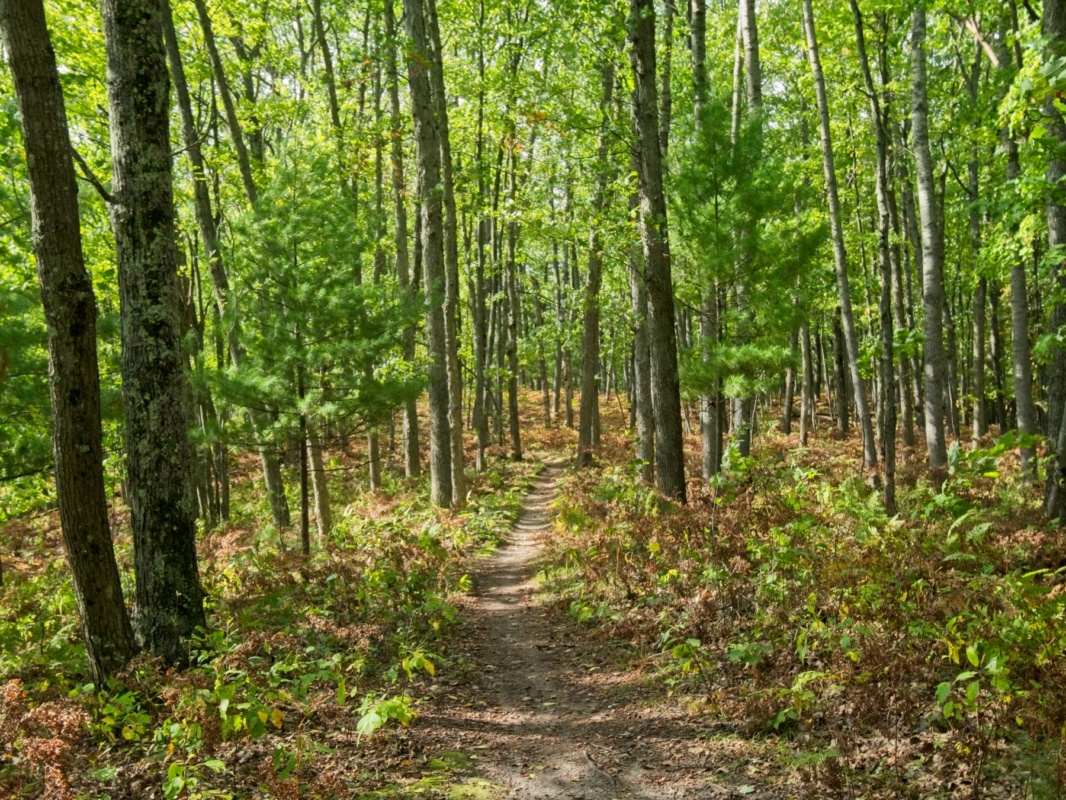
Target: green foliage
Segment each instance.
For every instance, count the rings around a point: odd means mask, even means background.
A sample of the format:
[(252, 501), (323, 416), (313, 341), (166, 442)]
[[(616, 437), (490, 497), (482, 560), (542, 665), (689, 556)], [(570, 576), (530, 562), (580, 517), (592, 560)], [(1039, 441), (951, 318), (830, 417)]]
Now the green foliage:
[[(992, 757), (989, 742), (1001, 735), (1023, 747), (1019, 735), (1057, 737), (1062, 679), (1055, 655), (1066, 645), (1066, 601), (1060, 587), (1066, 568), (1032, 565), (1057, 555), (1008, 543), (1019, 536), (1014, 479), (1003, 475), (997, 463), (1017, 451), (1017, 438), (1006, 435), (989, 447), (954, 452), (949, 480), (936, 492), (923, 481), (901, 493), (901, 506), (914, 514), (887, 519), (876, 494), (864, 481), (782, 457), (771, 447), (744, 461), (741, 471), (723, 474), (712, 497), (649, 517), (637, 502), (619, 500), (648, 490), (618, 467), (575, 481), (560, 503), (561, 540), (542, 578), (581, 622), (624, 630), (641, 655), (658, 654), (666, 685), (699, 693), (712, 706), (735, 694), (727, 713), (755, 730), (819, 732), (825, 725), (837, 738), (853, 715), (874, 728), (947, 731), (974, 759)], [(1041, 531), (1028, 530), (1028, 539), (1050, 542)], [(903, 721), (892, 715), (907, 706)]]

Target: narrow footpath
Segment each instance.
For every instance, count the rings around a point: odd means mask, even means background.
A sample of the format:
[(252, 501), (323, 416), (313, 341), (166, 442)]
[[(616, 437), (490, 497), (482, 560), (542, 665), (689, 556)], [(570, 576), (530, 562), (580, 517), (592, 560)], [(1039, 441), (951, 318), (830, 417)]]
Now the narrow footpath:
[(715, 784), (701, 755), (695, 721), (675, 708), (650, 706), (634, 676), (622, 668), (620, 656), (605, 642), (588, 641), (578, 626), (540, 606), (535, 597), (540, 541), (550, 530), (549, 505), (555, 496), (562, 463), (549, 463), (530, 492), (509, 541), (474, 576), (474, 595), (463, 602), (465, 638), (462, 651), (472, 665), (469, 680), (451, 688), (427, 708), (417, 728), (431, 740), (422, 745), (451, 748), (473, 758), (473, 771), (495, 788), (490, 794), (526, 800), (600, 800), (736, 797), (733, 790)]

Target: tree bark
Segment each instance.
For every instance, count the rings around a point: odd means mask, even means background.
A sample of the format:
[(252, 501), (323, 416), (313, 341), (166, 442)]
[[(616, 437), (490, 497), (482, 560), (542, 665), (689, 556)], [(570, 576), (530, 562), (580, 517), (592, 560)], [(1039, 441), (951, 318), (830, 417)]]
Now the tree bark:
[[(708, 90), (708, 80), (706, 64), (706, 0), (690, 0), (690, 48), (693, 74), (694, 114), (697, 131), (701, 129), (704, 121)], [(719, 381), (716, 377), (714, 387), (700, 398), (701, 461), (703, 479), (708, 481), (718, 472), (721, 460), (722, 441), (719, 410), (722, 398), (718, 388)], [(708, 276), (702, 293), (700, 315), (701, 337), (701, 356), (708, 364), (715, 353), (718, 337), (717, 282)]]
[(96, 687), (102, 687), (137, 651), (132, 627), (125, 605), (110, 532), (103, 471), (99, 375), (96, 348), (96, 304), (91, 280), (84, 266), (76, 185), (64, 102), (42, 0), (0, 0), (0, 28), (12, 75), (21, 122), (29, 177), (34, 252), (48, 332), (49, 374), (53, 453), (60, 520), (90, 669)]
[(875, 85), (866, 50), (863, 22), (857, 0), (850, 0), (856, 33), (857, 53), (870, 105), (871, 121), (874, 129), (876, 153), (876, 194), (878, 214), (878, 252), (881, 271), (881, 288), (879, 305), (881, 349), (879, 368), (881, 403), (880, 424), (883, 473), (883, 502), (886, 513), (890, 516), (896, 515), (895, 484), (895, 451), (896, 421), (894, 356), (893, 352), (894, 336), (891, 297), (893, 269), (892, 248), (891, 204), (889, 196), (890, 179), (889, 164), (889, 132), (887, 120), (882, 112), (881, 101)]
[[(518, 355), (519, 321), (521, 310), (518, 291), (517, 266), (517, 243), (519, 232), (518, 220), (512, 217), (507, 223), (507, 254), (505, 272), (503, 276), (506, 302), (504, 318), (506, 322), (507, 390), (508, 400), (508, 427), (512, 460), (521, 461), (523, 456), (518, 399), (519, 362)], [(514, 209), (517, 196), (517, 154), (512, 147), (509, 157), (509, 190), (511, 205)]]
[[(1054, 449), (1055, 462), (1048, 472), (1045, 496), (1045, 516), (1049, 519), (1058, 519), (1060, 526), (1066, 525), (1066, 403), (1066, 349), (1060, 346), (1056, 349), (1051, 365), (1048, 395), (1049, 431)], [(1066, 246), (1066, 209), (1055, 192), (1066, 175), (1066, 157), (1062, 152), (1066, 144), (1066, 125), (1053, 94), (1045, 100), (1044, 113), (1050, 134), (1056, 141), (1054, 150), (1047, 167), (1046, 180), (1048, 185), (1053, 188), (1046, 205), (1049, 251)], [(1061, 57), (1066, 51), (1066, 0), (1045, 0), (1042, 21), (1042, 33), (1048, 40), (1046, 61)], [(1061, 297), (1066, 288), (1066, 265), (1058, 255), (1052, 267), (1053, 297), (1050, 318), (1050, 331), (1057, 334), (1066, 324), (1066, 304)]]
[[(859, 348), (852, 309), (847, 257), (844, 242), (839, 195), (831, 139), (829, 110), (824, 78), (819, 56), (811, 0), (803, 0), (803, 13), (809, 58), (815, 85), (819, 117), (820, 137), (830, 214), (831, 237), (833, 242), (834, 262), (840, 298), (840, 316), (854, 396), (856, 411), (863, 434), (864, 465), (868, 468), (877, 466), (877, 456), (865, 385), (859, 369)], [(838, 385), (838, 393), (842, 394), (845, 388)]]
[(800, 444), (804, 447), (808, 445), (809, 434), (814, 422), (815, 404), (814, 376), (809, 323), (805, 321), (800, 325), (801, 356), (802, 362), (801, 410), (800, 431)]
[(943, 235), (939, 217), (928, 132), (925, 43), (926, 29), (926, 15), (924, 2), (919, 2), (915, 8), (912, 19), (912, 114), (913, 136), (918, 187), (918, 202), (921, 221), (923, 304), (925, 324), (924, 367), (925, 408), (924, 414), (929, 466), (935, 480), (942, 481), (947, 463), (944, 418), (944, 377), (948, 371), (943, 339), (944, 312)]
[(408, 59), (409, 84), (411, 89), (418, 168), (417, 182), (421, 207), (421, 247), (427, 307), (426, 314), (426, 334), (429, 359), (430, 453), (431, 503), (448, 509), (453, 503), (451, 458), (452, 440), (450, 434), (447, 336), (444, 303), (446, 284), (444, 249), (444, 224), (441, 193), (438, 188), (441, 180), (440, 134), (439, 121), (435, 112), (431, 84), (431, 55), (425, 28), (422, 0), (404, 0), (406, 31), (411, 44)]
[(453, 506), (464, 505), (466, 496), (465, 459), (463, 444), (462, 376), (458, 353), (460, 290), (458, 264), (458, 234), (449, 123), (443, 68), (443, 55), (435, 0), (424, 0), (426, 29), (430, 51), (430, 80), (434, 107), (438, 123), (444, 215), (445, 310), (450, 441)]
[(684, 460), (673, 290), (665, 197), (663, 190), (661, 153), (658, 138), (658, 108), (656, 78), (654, 3), (650, 0), (631, 0), (629, 33), (635, 88), (633, 99), (633, 115), (638, 139), (641, 222), (649, 306), (649, 341), (653, 410), (655, 425), (655, 462), (657, 485), (662, 493), (683, 503), (686, 499)]
[(332, 518), (328, 487), (328, 475), (324, 466), (323, 451), (320, 437), (316, 435), (309, 435), (306, 441), (307, 453), (310, 464), (310, 474), (313, 492), (313, 499), (318, 543), (320, 547), (332, 528)]
[(126, 421), (127, 481), (136, 563), (137, 627), (145, 648), (179, 665), (187, 661), (189, 637), (205, 622), (195, 543), (194, 455), (188, 432), (191, 427), (188, 383), (183, 371), (169, 129), (169, 90), (163, 40), (163, 2), (159, 0), (103, 0), (103, 24), (107, 57), (114, 202), (109, 210), (116, 241), (121, 309), (123, 395)]

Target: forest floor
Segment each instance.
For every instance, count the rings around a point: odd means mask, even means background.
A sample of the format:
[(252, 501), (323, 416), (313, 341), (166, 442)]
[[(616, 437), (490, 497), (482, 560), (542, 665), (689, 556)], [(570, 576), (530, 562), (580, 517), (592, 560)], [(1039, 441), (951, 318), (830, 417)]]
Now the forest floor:
[[(920, 453), (900, 459), (901, 514), (888, 520), (860, 470), (858, 441), (824, 434), (803, 448), (775, 430), (766, 431), (751, 459), (737, 459), (711, 489), (691, 480), (688, 505), (671, 504), (636, 478), (623, 410), (608, 404), (603, 444), (593, 469), (570, 470), (574, 430), (538, 424), (538, 397), (525, 398), (526, 459), (514, 462), (502, 445), (491, 449), (488, 470), (471, 473), (466, 506), (446, 513), (427, 506), (425, 484), (394, 480), (378, 493), (363, 489), (359, 454), (340, 454), (332, 479), (338, 508), (333, 531), (305, 558), (271, 526), (252, 455), (240, 457), (232, 520), (199, 541), (202, 575), (211, 604), (211, 630), (195, 643), (191, 668), (176, 672), (144, 655), (101, 691), (88, 684), (56, 514), (50, 509), (0, 526), (5, 581), (0, 586), (0, 798), (84, 800), (298, 800), (617, 800), (749, 797), (767, 800), (1060, 798), (1066, 778), (1066, 539), (1039, 514), (1039, 488), (1010, 478), (1018, 469), (1012, 447), (991, 440), (957, 454), (952, 478), (939, 491), (924, 482)], [(132, 547), (120, 505), (114, 523), (120, 569), (132, 580)]]
[(763, 769), (752, 742), (744, 755), (733, 747), (720, 749), (718, 761), (710, 760), (710, 749), (699, 741), (712, 732), (693, 714), (663, 698), (663, 690), (627, 665), (628, 656), (615, 644), (589, 636), (589, 632), (538, 595), (536, 575), (543, 559), (542, 545), (553, 529), (549, 507), (556, 494), (563, 463), (550, 461), (527, 497), (509, 540), (474, 573), (474, 592), (459, 603), (463, 620), (456, 646), (467, 666), (462, 680), (440, 685), (434, 698), (423, 706), (410, 734), (415, 752), (444, 752), (470, 776), (436, 795), (447, 797), (507, 797), (534, 800), (619, 800), (626, 798), (772, 797), (758, 790), (753, 775)]

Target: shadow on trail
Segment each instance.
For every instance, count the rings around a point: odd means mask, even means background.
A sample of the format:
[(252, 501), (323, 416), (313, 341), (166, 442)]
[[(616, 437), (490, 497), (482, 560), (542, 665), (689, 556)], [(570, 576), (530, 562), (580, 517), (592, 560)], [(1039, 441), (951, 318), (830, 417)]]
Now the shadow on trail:
[(476, 668), (472, 682), (456, 687), (425, 721), (434, 728), (435, 738), (477, 758), (478, 773), (507, 788), (509, 797), (533, 800), (602, 800), (715, 797), (689, 752), (696, 739), (692, 722), (633, 701), (634, 688), (621, 673), (604, 672), (603, 653), (562, 624), (553, 624), (534, 600), (539, 538), (550, 529), (549, 505), (554, 496), (561, 463), (549, 464), (528, 496), (509, 540), (474, 577), (475, 596), (464, 603), (467, 648)]

